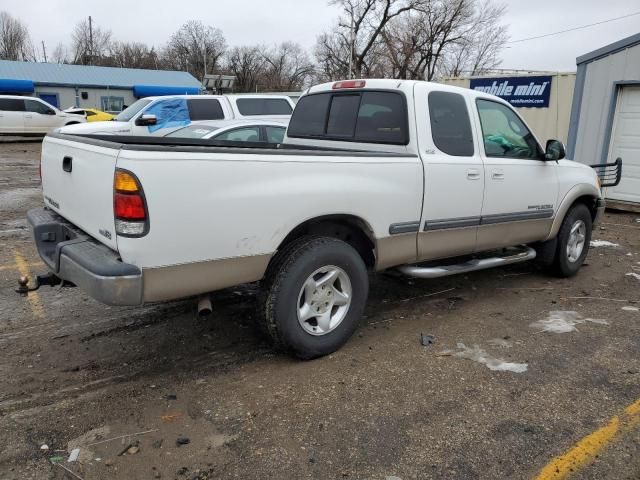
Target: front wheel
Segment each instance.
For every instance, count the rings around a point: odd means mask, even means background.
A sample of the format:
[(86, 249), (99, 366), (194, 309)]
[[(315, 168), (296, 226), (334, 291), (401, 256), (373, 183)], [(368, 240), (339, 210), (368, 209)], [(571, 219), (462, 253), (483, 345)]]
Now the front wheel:
[(329, 354), (339, 349), (350, 338), (357, 327), (363, 312), (368, 294), (368, 278), (365, 263), (355, 249), (341, 240), (325, 237), (306, 237), (295, 241), (277, 255), (266, 276), (263, 297), (260, 303), (259, 319), (276, 346), (292, 353), (301, 359), (309, 359)]
[(576, 274), (581, 267), (588, 253), (592, 232), (592, 219), (591, 214), (587, 207), (583, 204), (577, 204), (571, 208), (564, 219), (558, 234), (555, 256), (552, 266), (552, 272), (561, 277), (570, 277)]

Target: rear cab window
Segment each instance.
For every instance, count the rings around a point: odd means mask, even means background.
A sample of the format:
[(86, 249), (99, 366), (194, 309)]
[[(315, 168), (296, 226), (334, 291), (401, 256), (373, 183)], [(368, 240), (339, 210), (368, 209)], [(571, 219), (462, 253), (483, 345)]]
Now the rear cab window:
[(267, 98), (237, 98), (236, 103), (239, 113), (244, 116), (277, 115), (292, 115), (293, 110), (290, 104), (287, 100), (280, 98), (275, 98), (271, 99)]
[(371, 90), (357, 90), (345, 92), (324, 92), (312, 94), (302, 97), (296, 106), (286, 135), (293, 138), (303, 138), (368, 143), (407, 145), (409, 141), (406, 101), (404, 95), (398, 92)]

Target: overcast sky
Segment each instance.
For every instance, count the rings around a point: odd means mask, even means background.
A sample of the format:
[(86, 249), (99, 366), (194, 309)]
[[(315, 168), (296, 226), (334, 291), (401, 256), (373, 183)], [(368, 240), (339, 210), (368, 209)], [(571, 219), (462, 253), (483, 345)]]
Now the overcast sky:
[[(156, 0), (109, 0), (105, 1), (73, 0), (0, 0), (0, 10), (5, 10), (27, 23), (34, 42), (44, 41), (50, 53), (59, 42), (68, 43), (73, 26), (78, 20), (91, 15), (98, 26), (112, 30), (115, 39), (144, 42), (161, 46), (180, 25), (191, 19), (197, 19), (221, 29), (230, 45), (263, 43), (272, 44), (287, 40), (298, 42), (309, 49), (313, 47), (317, 35), (332, 24), (338, 12), (336, 8), (329, 6), (326, 0), (182, 0), (178, 1)], [(640, 31), (640, 15), (585, 29), (537, 40), (509, 44), (502, 54), (503, 60), (502, 68), (562, 71), (575, 71), (575, 57)], [(566, 29), (640, 11), (640, 0), (509, 0), (503, 23), (508, 26), (511, 41)]]

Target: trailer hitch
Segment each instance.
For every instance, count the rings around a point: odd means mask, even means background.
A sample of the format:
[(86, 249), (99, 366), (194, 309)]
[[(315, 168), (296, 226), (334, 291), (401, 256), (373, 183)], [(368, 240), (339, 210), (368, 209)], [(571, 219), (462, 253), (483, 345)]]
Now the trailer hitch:
[(64, 280), (51, 273), (43, 275), (37, 275), (33, 286), (29, 287), (29, 277), (25, 276), (21, 276), (18, 280), (19, 287), (15, 291), (22, 296), (27, 296), (29, 292), (36, 291), (42, 286), (47, 285), (52, 287), (63, 284), (64, 286)]

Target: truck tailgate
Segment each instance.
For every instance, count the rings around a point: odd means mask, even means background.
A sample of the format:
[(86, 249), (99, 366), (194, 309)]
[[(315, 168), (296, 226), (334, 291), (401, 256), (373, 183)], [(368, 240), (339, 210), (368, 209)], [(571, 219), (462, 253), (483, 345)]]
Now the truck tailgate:
[(73, 224), (102, 243), (115, 250), (117, 249), (113, 207), (113, 178), (119, 149), (105, 147), (95, 143), (80, 142), (48, 136), (43, 140), (41, 163), (42, 185), (45, 204)]

